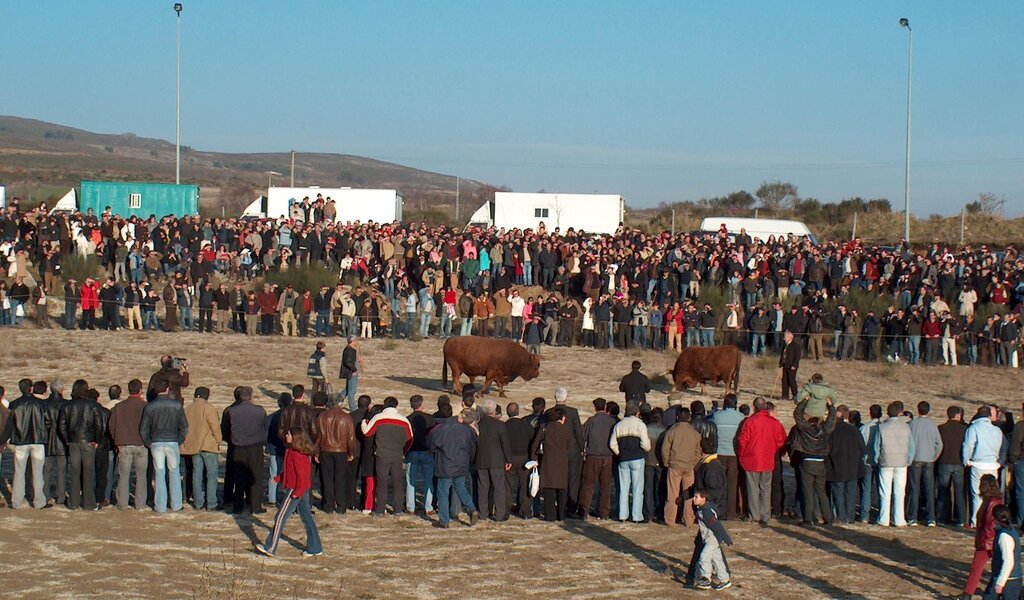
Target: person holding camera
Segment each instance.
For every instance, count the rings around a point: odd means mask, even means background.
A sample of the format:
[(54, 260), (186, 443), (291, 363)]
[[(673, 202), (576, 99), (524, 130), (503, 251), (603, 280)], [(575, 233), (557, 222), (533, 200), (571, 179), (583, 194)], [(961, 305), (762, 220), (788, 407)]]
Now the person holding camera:
[(151, 401), (155, 397), (154, 390), (159, 389), (158, 382), (167, 381), (167, 394), (180, 402), (184, 403), (180, 389), (190, 386), (187, 360), (173, 357), (169, 355), (163, 355), (160, 360), (161, 368), (152, 375), (147, 388), (147, 399)]

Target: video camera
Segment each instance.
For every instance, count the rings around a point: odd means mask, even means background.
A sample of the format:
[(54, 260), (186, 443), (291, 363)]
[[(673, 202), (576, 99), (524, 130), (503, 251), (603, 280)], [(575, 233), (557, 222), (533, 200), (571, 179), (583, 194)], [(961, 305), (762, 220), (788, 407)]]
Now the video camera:
[(171, 365), (172, 369), (179, 370), (185, 365), (187, 364), (187, 359), (179, 357), (173, 357)]

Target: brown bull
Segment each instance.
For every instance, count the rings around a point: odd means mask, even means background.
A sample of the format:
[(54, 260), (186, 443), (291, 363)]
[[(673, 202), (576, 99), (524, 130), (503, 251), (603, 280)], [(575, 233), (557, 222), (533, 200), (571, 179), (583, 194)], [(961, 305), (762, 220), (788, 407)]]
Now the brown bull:
[(448, 377), (448, 366), (452, 368), (452, 379), (455, 392), (461, 394), (463, 388), (460, 379), (462, 374), (468, 375), (471, 385), (479, 375), (484, 377), (483, 391), (486, 392), (492, 382), (498, 385), (500, 397), (505, 397), (504, 386), (518, 377), (528, 381), (539, 376), (540, 359), (518, 344), (511, 341), (472, 336), (460, 336), (447, 339), (443, 347), (443, 368), (442, 375), (443, 385), (447, 387)]
[(729, 345), (706, 348), (702, 347), (695, 347), (683, 349), (677, 360), (673, 369), (673, 383), (672, 390), (676, 391), (684, 387), (692, 387), (700, 383), (702, 395), (705, 391), (705, 385), (709, 382), (713, 384), (724, 381), (725, 387), (723, 396), (731, 391), (738, 392), (741, 357), (737, 347)]

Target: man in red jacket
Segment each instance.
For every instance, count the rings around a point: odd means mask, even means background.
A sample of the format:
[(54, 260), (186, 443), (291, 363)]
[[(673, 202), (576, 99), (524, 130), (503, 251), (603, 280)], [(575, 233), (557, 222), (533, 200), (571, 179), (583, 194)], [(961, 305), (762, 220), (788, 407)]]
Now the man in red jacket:
[(772, 475), (775, 465), (775, 456), (786, 440), (786, 432), (781, 423), (767, 409), (767, 401), (762, 397), (757, 397), (753, 403), (756, 413), (744, 421), (737, 436), (738, 456), (740, 465), (745, 473), (748, 496), (748, 505), (751, 517), (765, 526), (769, 520), (771, 513), (771, 501)]
[(99, 307), (99, 286), (93, 278), (87, 278), (81, 289), (82, 329), (95, 329), (95, 312)]

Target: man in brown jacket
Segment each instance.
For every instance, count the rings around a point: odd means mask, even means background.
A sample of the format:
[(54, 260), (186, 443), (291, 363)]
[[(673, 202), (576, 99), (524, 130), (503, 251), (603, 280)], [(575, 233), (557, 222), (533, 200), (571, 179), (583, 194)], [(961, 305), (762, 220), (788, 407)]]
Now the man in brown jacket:
[(508, 325), (512, 310), (512, 306), (506, 291), (503, 287), (493, 296), (494, 316), (494, 337), (503, 339), (508, 337)]
[(149, 458), (148, 448), (144, 444), (140, 434), (140, 426), (143, 411), (147, 402), (142, 396), (142, 382), (136, 378), (128, 383), (129, 396), (114, 406), (108, 421), (108, 430), (116, 448), (118, 476), (116, 495), (118, 509), (127, 509), (129, 505), (129, 488), (130, 476), (133, 463), (135, 467), (135, 509), (145, 509), (147, 504), (148, 484), (146, 475)]
[(662, 448), (662, 459), (667, 468), (667, 494), (664, 512), (666, 525), (671, 526), (677, 525), (678, 498), (683, 494), (683, 522), (688, 527), (694, 526), (694, 516), (690, 491), (695, 482), (694, 470), (703, 457), (700, 446), (701, 436), (690, 424), (690, 410), (684, 407), (677, 412), (677, 423), (665, 432)]
[(325, 513), (345, 514), (349, 505), (348, 490), (349, 463), (355, 459), (357, 448), (354, 425), (351, 417), (323, 392), (313, 393), (313, 407), (319, 411), (317, 420), (320, 432), (320, 436), (318, 445), (322, 496), (321, 510)]
[(482, 337), (487, 337), (488, 333), (488, 320), (494, 316), (495, 308), (494, 304), (490, 297), (485, 294), (481, 294), (475, 301), (473, 307), (473, 314), (475, 321), (479, 326), (478, 335)]
[[(198, 386), (195, 391), (195, 400), (184, 410), (189, 429), (179, 451), (182, 455), (191, 457), (192, 465), (192, 486), (195, 510), (216, 510), (217, 500), (218, 455), (221, 441), (220, 418), (218, 412), (209, 402), (210, 389)], [(205, 474), (205, 497), (204, 494), (204, 472)]]

